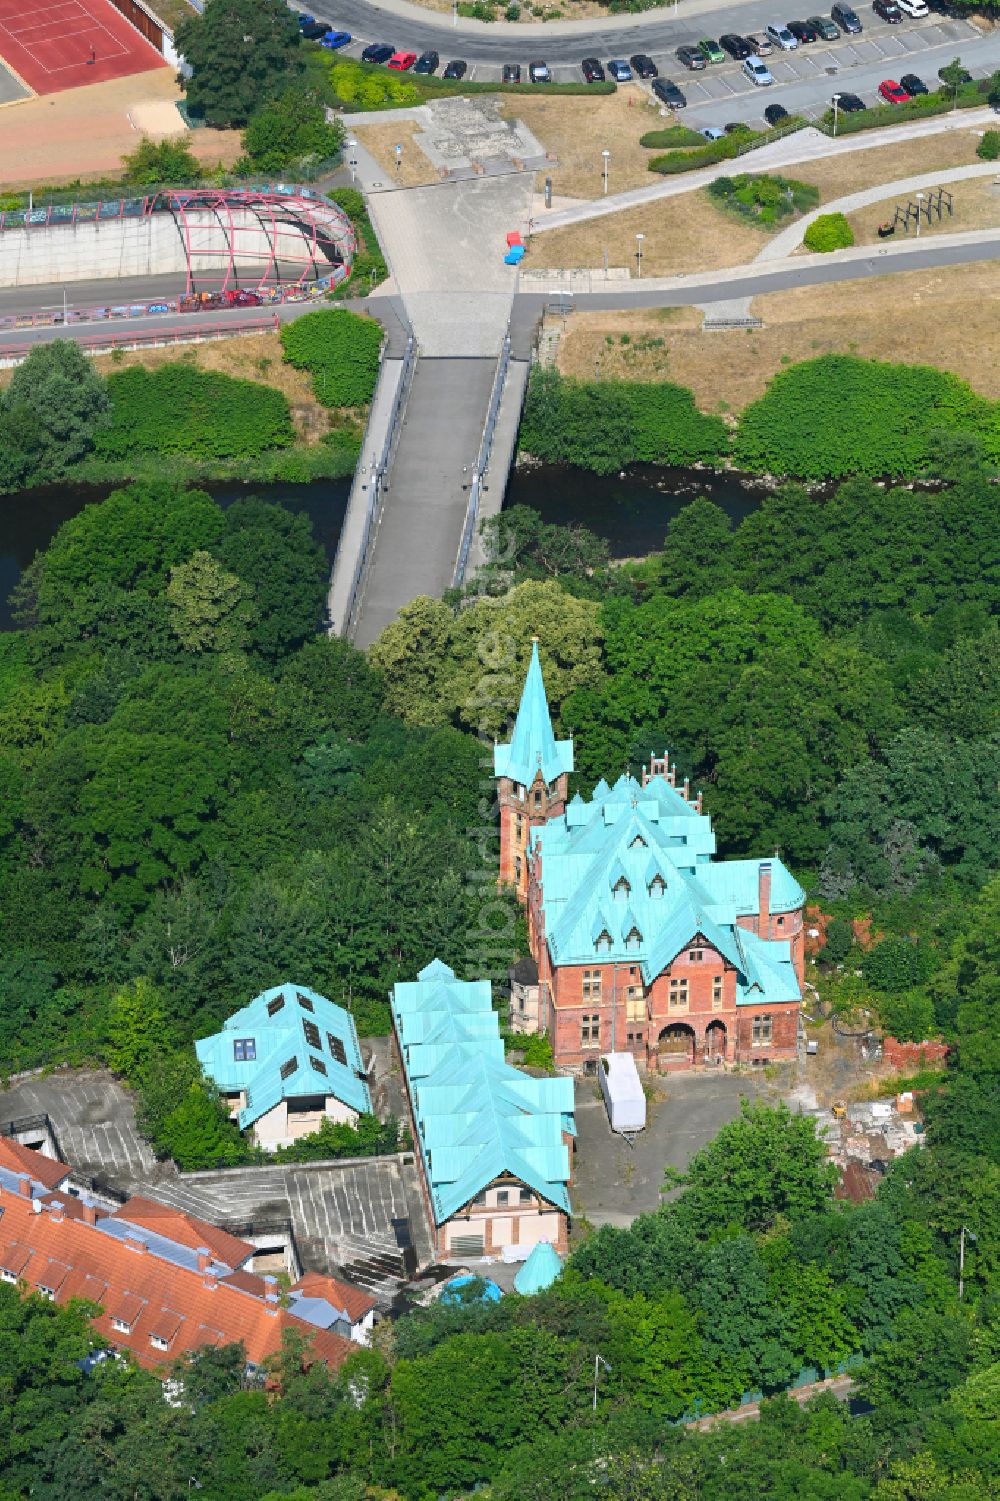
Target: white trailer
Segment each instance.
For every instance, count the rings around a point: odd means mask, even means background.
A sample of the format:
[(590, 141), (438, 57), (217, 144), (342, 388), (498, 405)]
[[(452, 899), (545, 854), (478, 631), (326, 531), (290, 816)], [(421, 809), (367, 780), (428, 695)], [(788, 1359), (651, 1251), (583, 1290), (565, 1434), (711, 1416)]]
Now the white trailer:
[(616, 1053), (603, 1056), (600, 1060), (598, 1073), (612, 1131), (631, 1135), (646, 1126), (646, 1100), (634, 1058), (630, 1053)]

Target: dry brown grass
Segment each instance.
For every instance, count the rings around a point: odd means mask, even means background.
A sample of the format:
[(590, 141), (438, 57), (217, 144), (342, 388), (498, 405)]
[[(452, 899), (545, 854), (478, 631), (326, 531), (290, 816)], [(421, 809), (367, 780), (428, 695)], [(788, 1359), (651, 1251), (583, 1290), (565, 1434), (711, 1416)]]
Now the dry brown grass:
[[(942, 185), (953, 194), (952, 215), (945, 212), (939, 221), (936, 217), (929, 226), (924, 218), (921, 225), (921, 237), (943, 233), (950, 233), (995, 227), (1000, 221), (1000, 187), (995, 186), (991, 176)], [(892, 221), (896, 205), (905, 206), (907, 201), (914, 201), (915, 195), (911, 193), (888, 198), (847, 215), (857, 244), (877, 243), (877, 230), (880, 223)], [(895, 239), (915, 238), (915, 230), (912, 226), (907, 235), (899, 228)]]
[[(628, 313), (616, 311), (572, 315), (558, 349), (558, 365), (563, 372), (592, 378), (597, 357), (604, 372), (628, 379), (668, 378), (691, 388), (701, 409), (738, 411), (763, 393), (770, 379), (782, 366), (830, 353), (848, 353), (911, 364), (926, 363), (955, 372), (986, 397), (1000, 399), (1000, 288), (993, 265), (983, 264), (907, 272), (826, 287), (803, 288), (755, 298), (752, 311), (766, 320), (763, 329), (703, 333), (694, 310), (666, 309)], [(621, 333), (629, 333), (632, 343), (656, 337), (664, 343), (637, 352), (619, 344)]]
[(637, 208), (533, 236), (524, 264), (532, 268), (602, 267), (605, 249), (610, 266), (635, 268), (636, 233), (643, 232), (642, 274), (652, 276), (729, 266), (753, 259), (767, 242), (768, 230), (736, 217), (716, 206), (703, 188), (682, 195), (648, 203)]
[[(415, 142), (414, 136), (423, 129), (416, 121), (402, 121), (394, 123), (366, 125), (355, 129), (354, 134), (363, 147), (372, 155), (385, 172), (387, 181), (398, 183), (402, 187), (424, 186), (439, 181), (438, 174), (429, 159)], [(398, 171), (394, 148), (397, 143), (404, 147)]]
[(980, 134), (973, 129), (956, 129), (884, 146), (874, 146), (831, 157), (789, 165), (781, 170), (784, 174), (819, 187), (825, 201), (910, 176), (974, 162)]
[(614, 94), (586, 96), (500, 95), (501, 111), (510, 118), (520, 118), (548, 151), (559, 160), (539, 178), (551, 175), (554, 195), (589, 199), (603, 195), (603, 149), (609, 150), (609, 192), (619, 192), (653, 182), (647, 164), (654, 152), (639, 146), (640, 135), (666, 124), (638, 84), (620, 86)]

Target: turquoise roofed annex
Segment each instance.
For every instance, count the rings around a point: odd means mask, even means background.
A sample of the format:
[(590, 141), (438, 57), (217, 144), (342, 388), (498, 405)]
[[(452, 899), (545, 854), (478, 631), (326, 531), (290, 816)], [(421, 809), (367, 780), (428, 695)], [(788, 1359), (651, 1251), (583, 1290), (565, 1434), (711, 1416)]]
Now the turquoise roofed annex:
[(569, 1215), (570, 1160), (564, 1134), (575, 1135), (573, 1085), (569, 1078), (533, 1078), (506, 1063), (489, 981), (461, 982), (444, 962), (435, 960), (421, 971), (416, 982), (398, 982), (389, 998), (409, 1088), (417, 1140), (436, 1224), (441, 1225), (498, 1178), (508, 1176), (521, 1181), (547, 1202)]
[(220, 1032), (195, 1043), (196, 1054), (204, 1071), (224, 1094), (241, 1093), (246, 1100), (237, 1117), (241, 1130), (251, 1127), (283, 1100), (331, 1095), (357, 1114), (372, 1111), (354, 1020), (348, 1011), (310, 988), (286, 983), (261, 993), (245, 1007), (228, 1018)]
[(573, 740), (557, 741), (553, 730), (538, 652), (538, 642), (536, 637), (532, 643), (531, 657), (522, 693), (511, 742), (494, 748), (494, 768), (496, 777), (506, 777), (527, 788), (531, 787), (540, 771), (546, 784), (553, 784), (561, 774), (567, 774), (573, 771)]

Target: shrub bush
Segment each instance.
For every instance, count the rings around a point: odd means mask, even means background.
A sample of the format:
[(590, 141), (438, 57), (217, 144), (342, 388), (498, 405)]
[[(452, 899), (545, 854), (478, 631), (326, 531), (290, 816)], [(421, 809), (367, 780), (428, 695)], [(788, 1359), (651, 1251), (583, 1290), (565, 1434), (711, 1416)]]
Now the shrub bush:
[(370, 401), (376, 382), (383, 331), (375, 320), (344, 311), (325, 309), (304, 316), (282, 327), (281, 338), (285, 359), (296, 368), (308, 370), (312, 376), (314, 395), (324, 405), (330, 407), (358, 407)]
[(977, 147), (977, 157), (987, 161), (996, 161), (1000, 155), (1000, 130), (988, 129), (984, 133)]
[(817, 480), (854, 475), (911, 477), (918, 474), (933, 452), (942, 430), (980, 435), (987, 458), (994, 463), (1000, 451), (996, 404), (978, 395), (966, 383), (950, 373), (926, 366), (894, 364), (842, 355), (827, 355), (779, 371), (763, 396), (746, 408), (740, 422), (734, 453), (737, 464), (748, 469)]
[(612, 473), (635, 461), (679, 465), (717, 459), (729, 449), (728, 431), (720, 418), (699, 412), (689, 389), (666, 382), (651, 384), (611, 381), (592, 383), (564, 379), (556, 370), (536, 368), (530, 383), (520, 435), (520, 448), (545, 462), (563, 462), (598, 473)]
[(839, 212), (821, 214), (805, 230), (803, 242), (807, 249), (814, 252), (830, 252), (855, 244), (853, 231), (845, 215)]
[(819, 190), (811, 185), (776, 175), (763, 173), (720, 177), (708, 186), (708, 193), (732, 212), (761, 224), (773, 224), (797, 212), (802, 213), (814, 207), (819, 202)]
[(705, 138), (696, 131), (681, 125), (672, 126), (647, 132), (640, 137), (640, 146), (650, 149), (663, 149), (705, 145)]
[(332, 298), (361, 295), (387, 277), (388, 269), (377, 236), (367, 211), (363, 194), (356, 189), (344, 187), (331, 190), (327, 196), (339, 205), (350, 219), (356, 235), (357, 245), (349, 278), (339, 284), (332, 294)]
[(121, 459), (140, 453), (181, 454), (212, 459), (254, 455), (292, 444), (295, 436), (286, 399), (281, 393), (263, 385), (200, 369), (185, 363), (170, 363), (151, 371), (138, 365), (112, 374), (107, 381), (112, 405), (112, 427), (98, 436), (94, 450), (103, 457)]
[(727, 136), (717, 141), (704, 142), (700, 148), (688, 150), (673, 150), (651, 159), (647, 164), (649, 170), (664, 175), (670, 175), (713, 165), (717, 162), (735, 157), (742, 140), (732, 136)]

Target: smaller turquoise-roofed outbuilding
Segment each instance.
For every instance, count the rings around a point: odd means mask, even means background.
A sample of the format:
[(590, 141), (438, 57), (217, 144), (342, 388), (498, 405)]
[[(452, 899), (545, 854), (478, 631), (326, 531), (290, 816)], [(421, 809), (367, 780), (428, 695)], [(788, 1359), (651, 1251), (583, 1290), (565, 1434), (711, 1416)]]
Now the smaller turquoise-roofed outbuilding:
[(554, 1247), (547, 1241), (541, 1241), (534, 1247), (529, 1256), (514, 1278), (514, 1289), (523, 1296), (530, 1296), (544, 1291), (558, 1278), (562, 1270), (562, 1262)]
[(265, 991), (226, 1021), (221, 1032), (195, 1043), (196, 1054), (205, 1074), (231, 1102), (231, 1114), (242, 1130), (249, 1130), (255, 1144), (271, 1151), (317, 1130), (325, 1119), (354, 1126), (360, 1114), (371, 1112), (371, 1099), (354, 1021), (349, 1012), (309, 987), (287, 983)]

